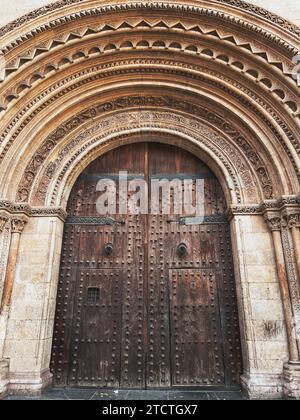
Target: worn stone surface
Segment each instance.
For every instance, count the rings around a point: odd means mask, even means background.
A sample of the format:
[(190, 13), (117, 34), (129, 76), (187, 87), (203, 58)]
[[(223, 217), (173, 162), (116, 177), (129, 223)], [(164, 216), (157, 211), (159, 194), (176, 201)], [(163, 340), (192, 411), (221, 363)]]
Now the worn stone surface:
[(111, 401), (119, 400), (123, 401), (138, 400), (172, 401), (189, 400), (193, 401), (210, 400), (233, 400), (237, 401), (246, 400), (246, 397), (240, 392), (215, 392), (193, 391), (130, 391), (126, 390), (112, 391), (89, 389), (70, 389), (56, 389), (50, 390), (44, 393), (39, 397), (13, 396), (9, 396), (4, 399), (9, 400), (88, 400)]
[[(150, 3), (142, 26), (143, 10), (129, 11), (130, 1), (117, 13), (83, 16), (78, 2), (76, 20), (64, 19), (70, 9), (53, 11), (53, 27), (46, 26), (51, 17), (40, 14), (36, 20), (24, 19), (24, 28), (19, 22), (8, 28), (0, 39), (7, 70), (0, 85), (0, 209), (8, 218), (0, 231), (0, 296), (4, 289), (12, 235), (16, 228), (14, 220), (21, 215), (29, 219), (21, 235), (11, 278), (11, 298), (0, 316), (0, 392), (37, 393), (51, 382), (49, 368), (62, 240), (64, 211), (72, 185), (88, 164), (107, 151), (131, 142), (136, 133), (160, 137), (189, 151), (205, 161), (220, 179), (230, 211), (234, 261), (245, 372), (240, 383), (251, 398), (281, 398), (284, 392), (289, 398), (299, 398), (299, 371), (287, 365), (291, 341), (299, 340), (300, 329), (286, 315), (283, 297), (288, 301), (291, 312), (300, 320), (300, 305), (295, 245), (299, 239), (299, 226), (294, 224), (290, 243), (288, 215), (299, 215), (299, 149), (299, 86), (293, 72), (292, 58), (300, 49), (298, 28), (269, 14), (262, 20), (262, 10), (251, 13), (242, 8), (226, 8), (226, 1), (214, 2), (213, 14), (195, 14), (174, 0), (178, 7), (171, 19), (168, 1), (162, 2), (167, 9), (156, 11)], [(13, 1), (3, 4), (0, 25), (47, 2), (42, 0)], [(299, 5), (291, 1), (274, 2), (257, 0), (253, 2), (298, 22), (300, 17)], [(280, 266), (288, 285), (286, 296), (282, 296), (272, 235), (274, 231), (282, 246), (284, 266)], [(44, 398), (59, 397), (74, 398), (76, 391), (51, 391)], [(115, 2), (85, 0), (81, 7), (108, 3), (107, 10)], [(201, 393), (199, 399), (216, 399), (222, 395)], [(87, 392), (80, 396), (102, 398), (101, 394)], [(181, 399), (182, 393), (161, 396)], [(191, 3), (206, 6), (208, 2), (199, 0)], [(293, 328), (293, 334), (287, 334), (287, 325)], [(232, 18), (224, 19), (224, 9)], [(33, 31), (29, 37), (22, 37), (27, 31)]]

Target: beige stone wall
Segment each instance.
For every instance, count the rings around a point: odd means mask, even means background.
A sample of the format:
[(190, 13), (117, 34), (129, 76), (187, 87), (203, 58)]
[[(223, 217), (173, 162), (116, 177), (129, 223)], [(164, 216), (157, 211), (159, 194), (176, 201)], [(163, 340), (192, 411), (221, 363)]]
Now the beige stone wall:
[[(230, 44), (217, 33), (217, 40), (209, 34), (205, 41), (212, 50), (207, 56), (196, 44), (196, 52), (190, 49), (190, 33), (171, 31), (165, 47), (153, 47), (157, 37), (168, 34), (164, 27), (159, 35), (149, 34), (149, 48), (137, 47), (138, 41), (146, 39), (144, 29), (136, 27), (131, 51), (122, 45), (127, 34), (117, 17), (112, 16), (116, 23), (116, 47), (111, 48), (111, 34), (99, 30), (99, 34), (69, 41), (42, 54), (35, 50), (38, 45), (51, 45), (56, 32), (53, 28), (40, 33), (20, 47), (19, 58), (26, 56), (30, 47), (33, 54), (28, 64), (18, 61), (13, 75), (9, 74), (3, 84), (2, 123), (5, 143), (4, 158), (1, 165), (2, 209), (10, 214), (11, 226), (0, 235), (0, 293), (4, 282), (5, 311), (0, 314), (0, 394), (9, 390), (37, 391), (50, 380), (49, 370), (63, 225), (60, 219), (46, 215), (60, 214), (53, 207), (65, 206), (70, 187), (85, 166), (102, 153), (129, 139), (129, 135), (146, 130), (181, 137), (180, 144), (208, 163), (222, 181), (234, 214), (232, 229), (245, 372), (242, 382), (252, 396), (280, 396), (283, 389), (283, 364), (290, 359), (284, 387), (292, 389), (292, 397), (300, 396), (300, 377), (290, 386), (295, 364), (299, 359), (296, 335), (290, 331), (295, 325), (293, 313), (300, 314), (298, 286), (295, 267), (300, 271), (300, 250), (299, 181), (295, 169), (299, 167), (297, 114), (299, 90), (286, 69), (290, 68), (290, 48), (299, 48), (295, 28), (289, 31), (261, 20), (262, 29), (273, 30), (267, 41), (257, 35), (256, 17), (238, 9), (232, 22), (224, 22), (226, 31), (233, 35), (234, 45)], [(10, 270), (5, 270), (13, 218), (22, 212), (30, 219), (21, 235), (19, 253), (15, 246), (10, 247), (9, 258), (18, 256), (17, 264), (9, 264)], [(32, 0), (4, 2), (0, 19), (4, 23), (47, 2), (40, 0)], [(298, 23), (300, 15), (300, 4), (292, 2), (271, 2), (254, 1)], [(137, 91), (144, 94), (143, 100), (151, 99), (156, 109), (153, 113), (137, 107), (134, 97)], [(136, 54), (135, 62), (128, 63), (112, 59), (112, 66), (105, 61), (119, 49), (126, 56)], [(174, 109), (161, 110), (161, 99), (157, 102), (157, 91), (162, 96), (175, 98)], [(156, 77), (144, 78), (145, 54), (150, 55)], [(244, 16), (248, 19), (247, 38), (252, 27), (251, 52), (244, 46)], [(176, 37), (181, 44), (175, 59), (169, 60), (169, 47)], [(197, 113), (203, 103), (212, 118), (199, 123)], [(293, 250), (282, 235), (284, 225), (293, 233)], [(79, 27), (77, 22), (66, 22), (66, 37)], [(58, 135), (48, 144), (46, 140), (57, 128), (63, 128), (64, 136)], [(127, 106), (120, 111), (115, 104), (126, 93)], [(103, 16), (90, 16), (89, 24), (99, 23)], [(285, 53), (283, 47), (277, 48), (279, 42), (292, 44)], [(6, 55), (10, 64), (16, 52), (9, 50)], [(219, 45), (229, 55), (220, 59)], [(75, 59), (65, 64), (66, 51)], [(241, 134), (246, 141), (236, 142), (236, 133)], [(289, 358), (287, 347), (298, 354)], [(170, 9), (166, 8), (165, 19), (168, 23)], [(36, 68), (43, 69), (36, 81)], [(112, 110), (109, 116), (101, 112), (105, 109)], [(217, 135), (212, 131), (214, 119), (216, 124)], [(269, 229), (262, 216), (268, 216)], [(98, 6), (102, 1), (88, 0)], [(197, 54), (202, 55), (201, 68)], [(190, 19), (189, 12), (181, 19)], [(49, 62), (57, 64), (54, 71)], [(215, 117), (216, 112), (227, 118)], [(98, 67), (91, 67), (92, 59)], [(186, 107), (189, 100), (194, 107)], [(257, 51), (266, 52), (257, 57)], [(16, 266), (16, 275), (10, 275)], [(24, 87), (24, 79), (30, 82)], [(58, 155), (61, 160), (55, 165)], [(186, 65), (183, 74), (182, 63)], [(13, 289), (12, 300), (9, 293)]]
[[(34, 373), (37, 381), (49, 367), (52, 340), (57, 288), (63, 228), (63, 224), (58, 218), (31, 218), (22, 235), (11, 308), (8, 322), (6, 328), (6, 337), (3, 356), (10, 360), (10, 366), (11, 388), (21, 389), (28, 381), (28, 375), (31, 382)], [(4, 325), (5, 312), (2, 316), (2, 322)]]
[[(52, 0), (10, 0), (9, 2), (5, 0), (1, 0), (0, 26), (1, 26), (37, 8), (55, 2)], [(284, 17), (300, 25), (300, 2), (292, 0), (248, 0), (248, 2), (270, 10), (271, 11)]]
[[(264, 383), (269, 385), (265, 392), (276, 395), (283, 365), (288, 359), (288, 353), (283, 311), (276, 269), (272, 239), (267, 226), (262, 216), (237, 216), (232, 222), (232, 235), (235, 241), (233, 245), (233, 252), (235, 259), (235, 274), (238, 292), (242, 337), (242, 344), (244, 360), (244, 378), (245, 386), (249, 389), (249, 382), (253, 383), (250, 393), (257, 398), (262, 391), (259, 385), (263, 377)], [(259, 389), (256, 395), (255, 384)]]

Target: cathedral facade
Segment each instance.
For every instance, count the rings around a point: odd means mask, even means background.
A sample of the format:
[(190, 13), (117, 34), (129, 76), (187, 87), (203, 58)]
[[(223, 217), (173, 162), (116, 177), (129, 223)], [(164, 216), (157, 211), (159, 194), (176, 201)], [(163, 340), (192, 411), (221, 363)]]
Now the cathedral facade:
[[(254, 4), (236, 0), (146, 1), (67, 0), (51, 2), (0, 27), (0, 298), (0, 394), (39, 394), (48, 386), (98, 387), (106, 389), (240, 388), (251, 398), (300, 398), (300, 133), (299, 72), (300, 28), (294, 23)], [(204, 185), (205, 218), (199, 225), (186, 213), (182, 217), (145, 214), (99, 216), (96, 211), (97, 181), (123, 172), (151, 181), (161, 177), (168, 179), (201, 177)]]

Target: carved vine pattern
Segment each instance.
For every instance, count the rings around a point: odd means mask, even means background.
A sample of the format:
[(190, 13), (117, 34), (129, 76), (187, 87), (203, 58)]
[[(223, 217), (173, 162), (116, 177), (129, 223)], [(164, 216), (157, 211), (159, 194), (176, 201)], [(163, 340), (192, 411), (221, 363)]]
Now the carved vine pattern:
[[(90, 142), (82, 146), (70, 159), (64, 166), (61, 171), (58, 177), (55, 187), (51, 196), (51, 205), (54, 205), (59, 187), (65, 175), (68, 170), (81, 155), (85, 153), (88, 148), (92, 145), (99, 142), (100, 138), (95, 138)], [(239, 188), (239, 184), (236, 178), (235, 174), (230, 165), (224, 158), (222, 153), (218, 151), (218, 149), (212, 145), (210, 145), (211, 149), (215, 154), (223, 163), (229, 173), (235, 187), (235, 193), (237, 197), (238, 202), (241, 202), (241, 192)], [(116, 137), (114, 140), (117, 145), (127, 140), (131, 136), (128, 134), (124, 134)], [(110, 144), (111, 147), (111, 141), (105, 141), (100, 144), (94, 151), (98, 152)], [(199, 152), (199, 148), (195, 145), (191, 145), (188, 149), (191, 153), (197, 154)], [(75, 172), (82, 162), (76, 164), (74, 168)], [(170, 140), (174, 142), (174, 134), (171, 136), (170, 134)], [(197, 142), (205, 144), (204, 137), (202, 140)], [(164, 133), (163, 136), (164, 140), (169, 136)], [(150, 130), (147, 134), (151, 135), (154, 133)], [(153, 125), (152, 128), (161, 128), (161, 127)], [(157, 132), (156, 136), (160, 134)], [(103, 137), (106, 137), (104, 133)], [(88, 160), (89, 156), (86, 157)]]
[[(119, 145), (121, 140), (124, 141), (129, 137), (137, 134), (119, 135), (121, 125), (123, 130), (129, 127), (133, 129), (142, 127), (150, 130), (155, 128), (159, 129), (170, 127), (176, 133), (191, 135), (191, 130), (193, 138), (212, 150), (217, 157), (221, 160), (228, 171), (235, 186), (235, 190), (239, 203), (241, 199), (241, 193), (239, 184), (233, 171), (232, 172), (231, 164), (238, 162), (238, 169), (243, 180), (245, 189), (249, 195), (248, 199), (256, 197), (255, 184), (249, 171), (241, 161), (241, 157), (236, 152), (236, 150), (217, 133), (200, 123), (180, 116), (165, 112), (160, 112), (140, 111), (109, 117), (99, 122), (92, 127), (87, 129), (72, 140), (60, 153), (58, 158), (49, 164), (44, 173), (41, 181), (34, 196), (38, 200), (33, 203), (38, 204), (44, 202), (49, 184), (60, 164), (67, 155), (72, 157), (63, 168), (58, 178), (52, 197), (52, 204), (61, 181), (65, 173), (70, 166), (94, 144), (98, 145), (102, 138), (116, 134), (116, 138), (101, 143), (99, 147), (103, 151), (108, 144), (114, 148), (115, 144)], [(156, 137), (161, 135), (165, 140), (168, 136), (171, 142), (174, 141), (174, 135), (156, 132)], [(197, 154), (199, 147), (192, 144), (188, 144), (188, 150), (193, 153)], [(102, 135), (98, 136), (89, 142), (86, 142), (86, 138), (96, 134), (102, 130)], [(72, 149), (82, 143), (83, 145), (80, 150), (74, 153)], [(227, 158), (219, 151), (223, 149), (227, 153)], [(186, 130), (182, 127), (189, 127), (190, 130)], [(180, 129), (176, 129), (176, 125), (180, 125)], [(133, 123), (138, 120), (138, 124)], [(203, 136), (207, 136), (206, 140)], [(228, 161), (232, 161), (229, 165)]]
[[(291, 152), (285, 143), (283, 139), (276, 129), (265, 115), (258, 111), (253, 104), (246, 100), (240, 95), (234, 93), (229, 89), (218, 83), (210, 80), (201, 76), (194, 76), (196, 79), (218, 87), (227, 93), (229, 93), (251, 109), (264, 121), (273, 132), (276, 137), (284, 148), (300, 180), (300, 175), (298, 166), (293, 157)], [(229, 78), (215, 72), (208, 72), (208, 73), (228, 82), (250, 96), (263, 106), (263, 107), (279, 124), (282, 129), (286, 134), (298, 153), (300, 152), (299, 142), (289, 130), (287, 125), (277, 116), (273, 109), (267, 106), (263, 101), (247, 88), (238, 83), (233, 81)], [(98, 74), (77, 83), (65, 89), (45, 102), (30, 115), (25, 120), (4, 147), (2, 154), (0, 156), (0, 161), (2, 160), (14, 140), (32, 119), (43, 109), (48, 105), (63, 95), (81, 85), (105, 76), (101, 74)], [(40, 95), (26, 107), (26, 110), (45, 97), (56, 88), (85, 74), (85, 72), (80, 72), (67, 78), (59, 83), (52, 86), (46, 91)], [(18, 121), (21, 116), (25, 113), (25, 108), (12, 122), (2, 134), (0, 144), (11, 131), (13, 127)], [(184, 65), (185, 68), (196, 68), (199, 70), (205, 71), (205, 70), (197, 66)], [(137, 60), (135, 61), (144, 64), (147, 62), (155, 62), (155, 60)], [(121, 71), (117, 71), (118, 74), (125, 73)], [(178, 74), (178, 71), (174, 71), (173, 74)], [(166, 62), (171, 63), (163, 59), (164, 64)], [(121, 63), (115, 63), (115, 67)], [(95, 71), (95, 68), (89, 71)], [(143, 69), (138, 70), (142, 71)]]
[(248, 158), (256, 172), (259, 179), (266, 199), (273, 198), (273, 192), (272, 181), (264, 164), (259, 156), (236, 127), (226, 121), (223, 116), (217, 114), (204, 107), (185, 101), (180, 101), (171, 97), (162, 97), (158, 98), (154, 97), (126, 97), (99, 105), (84, 111), (71, 118), (49, 135), (34, 155), (26, 169), (18, 188), (17, 201), (24, 202), (28, 201), (32, 184), (40, 168), (53, 148), (69, 133), (87, 121), (102, 115), (107, 112), (139, 106), (149, 106), (173, 108), (178, 109), (187, 113), (204, 119), (214, 125), (231, 138), (235, 142)]

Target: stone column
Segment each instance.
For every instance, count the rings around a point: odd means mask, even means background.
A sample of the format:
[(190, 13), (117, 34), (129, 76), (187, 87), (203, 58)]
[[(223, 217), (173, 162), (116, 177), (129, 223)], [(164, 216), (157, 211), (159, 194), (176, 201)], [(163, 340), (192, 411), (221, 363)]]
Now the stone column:
[[(4, 276), (6, 272), (6, 260), (7, 256), (6, 247), (5, 235), (3, 233), (4, 229), (7, 224), (9, 217), (7, 213), (3, 211), (1, 212), (0, 213), (0, 233), (1, 237), (0, 240), (0, 299), (1, 299), (4, 280)], [(0, 358), (1, 356), (1, 350), (0, 352)]]
[[(5, 395), (7, 391), (8, 381), (8, 374), (9, 364), (8, 360), (4, 359), (2, 359), (3, 349), (3, 345), (5, 337), (6, 325), (6, 316), (1, 316), (0, 314), (0, 398)], [(9, 219), (9, 217), (5, 212), (1, 212), (0, 215), (0, 234), (2, 234), (5, 227)], [(2, 277), (0, 280), (2, 281)]]
[(297, 265), (298, 280), (300, 280), (300, 211), (297, 213), (291, 213), (287, 215), (287, 219), (288, 225), (291, 231), (292, 238), (295, 257), (296, 267)]
[(11, 220), (11, 241), (10, 245), (9, 254), (5, 279), (2, 297), (1, 306), (1, 313), (4, 309), (9, 307), (13, 288), (15, 274), (19, 247), (21, 234), (28, 220), (25, 216), (13, 216)]
[(4, 352), (4, 357), (9, 360), (9, 391), (13, 393), (40, 394), (44, 388), (51, 384), (52, 376), (50, 372), (50, 363), (52, 344), (57, 291), (64, 224), (60, 217), (49, 215), (35, 215), (29, 218), (27, 226), (21, 236), (17, 269), (15, 275), (13, 293), (13, 302), (10, 306)]
[(299, 354), (295, 332), (295, 321), (292, 307), (287, 273), (286, 268), (281, 229), (282, 225), (282, 219), (280, 213), (267, 214), (264, 216), (272, 233), (274, 247), (275, 253), (278, 276), (284, 312), (287, 333), (289, 353), (289, 363), (299, 363)]
[(289, 359), (282, 302), (279, 286), (272, 237), (260, 209), (255, 210), (250, 206), (233, 207), (231, 218), (231, 226), (233, 242), (233, 251), (241, 330), (241, 339), (243, 358), (243, 374), (241, 378), (241, 385), (251, 399), (279, 399), (283, 397), (283, 389), (282, 372), (284, 363)]

